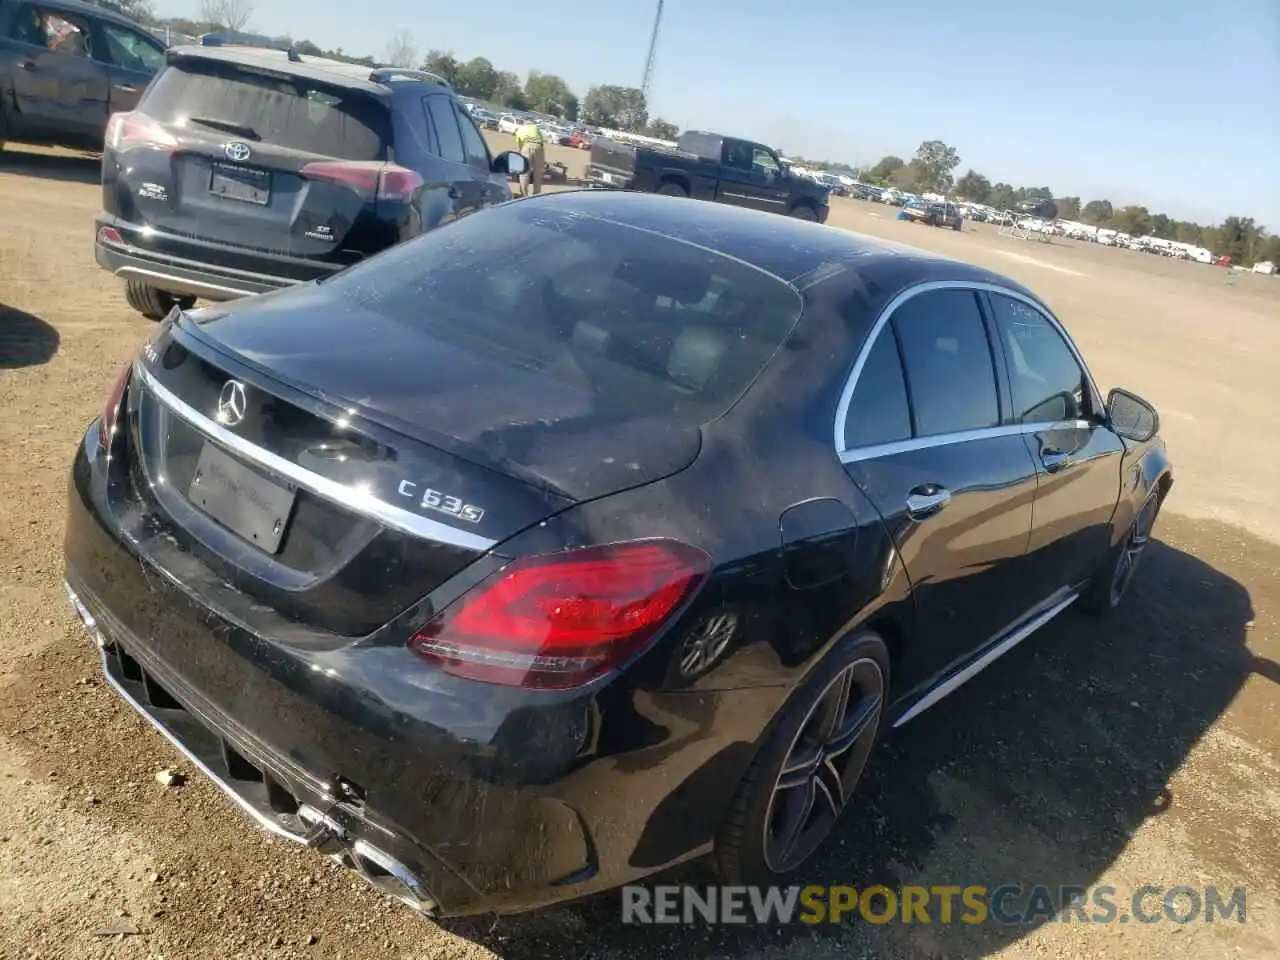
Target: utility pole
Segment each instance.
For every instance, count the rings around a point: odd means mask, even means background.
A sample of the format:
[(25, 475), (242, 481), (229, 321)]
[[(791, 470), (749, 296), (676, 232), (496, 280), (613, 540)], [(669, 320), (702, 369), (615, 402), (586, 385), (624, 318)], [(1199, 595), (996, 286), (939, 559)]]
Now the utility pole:
[(656, 55), (656, 48), (663, 12), (664, 0), (657, 0), (656, 14), (653, 25), (645, 66), (641, 90), (647, 107)]

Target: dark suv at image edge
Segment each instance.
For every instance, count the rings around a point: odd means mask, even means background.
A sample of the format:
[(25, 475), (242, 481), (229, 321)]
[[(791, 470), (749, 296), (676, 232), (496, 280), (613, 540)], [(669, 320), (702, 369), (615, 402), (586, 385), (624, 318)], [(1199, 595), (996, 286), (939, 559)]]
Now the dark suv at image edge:
[(445, 81), (422, 71), (368, 67), (303, 56), (292, 50), (210, 44), (170, 49), (167, 66), (149, 86), (136, 111), (113, 115), (108, 125), (102, 168), (103, 210), (96, 223), (96, 262), (125, 281), (129, 304), (149, 318), (161, 319), (175, 306), (189, 308), (196, 299), (228, 300), (322, 278), (417, 234), (511, 197), (507, 178), (525, 163), (517, 153), (491, 155), (480, 133)]

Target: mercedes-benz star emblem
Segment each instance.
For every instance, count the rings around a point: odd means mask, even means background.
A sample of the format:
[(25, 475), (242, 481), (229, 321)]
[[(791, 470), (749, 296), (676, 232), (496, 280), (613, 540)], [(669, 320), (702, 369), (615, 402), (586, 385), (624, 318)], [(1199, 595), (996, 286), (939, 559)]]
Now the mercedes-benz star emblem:
[(245, 387), (241, 382), (234, 380), (228, 380), (222, 389), (218, 400), (217, 419), (219, 423), (229, 426), (236, 426), (244, 420), (247, 409), (247, 401)]
[(224, 145), (224, 152), (227, 158), (233, 161), (239, 162), (243, 162), (249, 159), (251, 155), (251, 149), (247, 143), (237, 141), (233, 141)]

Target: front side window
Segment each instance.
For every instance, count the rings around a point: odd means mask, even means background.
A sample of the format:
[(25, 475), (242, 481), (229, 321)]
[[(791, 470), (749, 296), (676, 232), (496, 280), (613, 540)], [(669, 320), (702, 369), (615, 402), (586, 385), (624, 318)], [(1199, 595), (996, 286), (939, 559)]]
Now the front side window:
[(1009, 365), (1014, 411), (1020, 423), (1043, 423), (1087, 418), (1089, 411), (1089, 389), (1084, 371), (1054, 325), (1039, 311), (1023, 302), (1007, 296), (992, 294), (990, 298), (997, 327)]
[(916, 419), (916, 436), (925, 437), (998, 426), (1000, 418), (998, 397), (991, 349), (975, 294), (965, 289), (943, 289), (917, 294), (897, 307), (892, 318), (901, 346), (909, 393)]
[(485, 142), (471, 117), (462, 111), (458, 111), (458, 124), (461, 131), (464, 149), (468, 163), (476, 169), (488, 173), (491, 169), (491, 159)]
[(92, 55), (91, 40), (87, 22), (65, 14), (45, 11), (31, 5), (24, 4), (18, 7), (9, 25), (8, 34), (10, 38), (26, 44), (43, 47), (54, 52), (87, 59)]
[(893, 329), (887, 325), (877, 337), (860, 372), (848, 409), (845, 422), (844, 445), (847, 450), (909, 439), (912, 434), (910, 412), (903, 371)]
[(104, 59), (113, 65), (143, 73), (157, 73), (165, 64), (165, 53), (162, 49), (136, 32), (111, 23), (102, 22), (101, 26), (106, 48)]
[(780, 169), (778, 162), (774, 154), (766, 148), (760, 147), (753, 148), (752, 167), (771, 176), (777, 176)]

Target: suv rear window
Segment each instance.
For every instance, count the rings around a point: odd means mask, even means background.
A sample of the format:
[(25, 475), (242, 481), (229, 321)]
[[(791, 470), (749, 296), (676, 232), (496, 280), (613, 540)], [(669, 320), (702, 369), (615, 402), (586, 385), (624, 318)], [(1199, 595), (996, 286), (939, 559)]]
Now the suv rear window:
[(803, 309), (796, 289), (772, 275), (708, 249), (592, 217), (587, 211), (514, 204), (453, 222), (344, 271), (323, 283), (359, 306), (486, 359), (589, 394), (585, 407), (702, 424), (724, 413), (762, 371), (787, 338)]
[[(386, 160), (389, 114), (385, 105), (368, 95), (299, 78), (277, 77), (237, 69), (233, 64), (189, 61), (170, 66), (157, 77), (139, 109), (163, 123), (182, 126), (191, 118), (204, 118), (249, 127), (261, 142), (344, 160)], [(221, 127), (211, 127), (228, 136), (236, 136), (240, 131)]]

